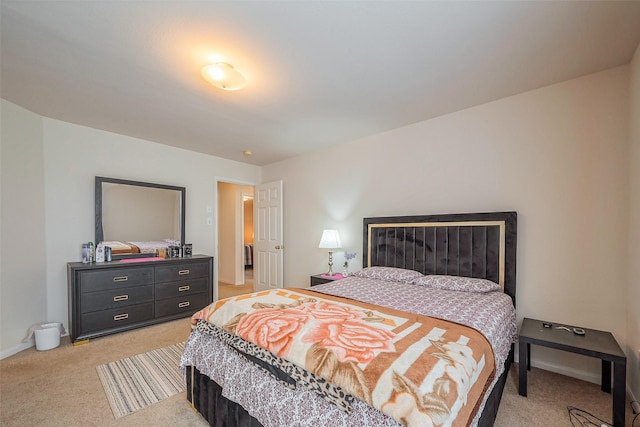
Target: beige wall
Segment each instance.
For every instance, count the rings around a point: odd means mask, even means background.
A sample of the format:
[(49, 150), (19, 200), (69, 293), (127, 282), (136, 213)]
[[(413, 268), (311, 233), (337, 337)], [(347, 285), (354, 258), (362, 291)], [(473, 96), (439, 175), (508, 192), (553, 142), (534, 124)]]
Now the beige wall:
[(636, 50), (631, 64), (630, 81), (630, 157), (630, 178), (629, 251), (629, 261), (627, 310), (628, 316), (627, 325), (628, 343), (625, 349), (628, 359), (627, 363), (628, 371), (629, 385), (636, 399), (640, 399), (640, 261), (640, 211), (640, 44)]
[[(27, 112), (3, 100), (2, 120), (3, 124), (2, 197), (14, 199), (18, 193), (28, 194), (29, 203), (11, 208), (12, 217), (2, 215), (2, 230), (11, 229), (16, 238), (3, 238), (2, 302), (23, 311), (19, 318), (11, 318), (12, 309), (2, 310), (1, 316), (3, 332), (0, 345), (3, 357), (21, 349), (20, 341), (31, 324), (44, 321), (61, 321), (68, 327), (66, 262), (80, 260), (81, 243), (94, 240), (94, 179), (96, 175), (186, 187), (186, 241), (193, 244), (194, 253), (214, 255), (215, 228), (207, 224), (208, 208), (215, 206), (216, 180), (221, 177), (247, 182), (260, 182), (260, 168), (254, 166), (46, 118)], [(14, 143), (30, 144), (5, 153), (5, 126), (14, 128)], [(25, 159), (39, 164), (32, 176), (20, 167)], [(5, 257), (5, 249), (13, 240), (16, 244), (13, 256)], [(28, 281), (9, 280), (15, 276), (26, 277)], [(15, 269), (14, 273), (4, 271), (5, 264)], [(5, 163), (12, 166), (5, 171)]]
[(45, 263), (45, 224), (44, 163), (42, 134), (43, 130), (41, 117), (10, 103), (1, 101), (1, 109), (0, 180), (1, 184), (0, 271), (0, 349), (3, 356), (7, 348), (15, 347), (14, 353), (31, 345), (21, 343), (30, 326), (47, 321), (47, 293)]
[[(322, 272), (326, 266), (326, 252), (317, 248), (323, 228), (337, 228), (341, 234), (344, 250), (362, 252), (362, 218), (368, 216), (515, 210), (519, 213), (517, 316), (519, 322), (524, 316), (612, 331), (623, 344), (626, 340), (628, 177), (628, 87), (629, 67), (625, 66), (536, 90), (267, 166), (263, 168), (263, 182), (283, 179), (285, 184), (285, 286), (306, 286), (310, 275)], [(535, 348), (533, 354), (534, 365), (599, 382), (599, 362), (594, 359)], [(342, 265), (342, 253), (336, 253), (334, 265)]]

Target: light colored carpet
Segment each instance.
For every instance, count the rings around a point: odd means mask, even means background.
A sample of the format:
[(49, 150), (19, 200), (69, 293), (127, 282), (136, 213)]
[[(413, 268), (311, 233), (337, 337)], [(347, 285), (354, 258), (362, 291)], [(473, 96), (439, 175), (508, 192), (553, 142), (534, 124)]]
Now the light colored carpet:
[[(164, 426), (181, 427), (186, 426), (203, 427), (208, 425), (201, 416), (193, 411), (186, 400), (186, 392), (182, 392), (119, 419), (114, 419), (96, 370), (96, 366), (184, 341), (190, 333), (190, 323), (188, 318), (92, 340), (88, 344), (76, 347), (70, 345), (68, 337), (63, 338), (60, 348), (39, 352), (32, 348), (0, 361), (0, 425), (4, 427), (43, 426)], [(495, 425), (497, 427), (571, 427), (567, 411), (568, 405), (584, 409), (606, 420), (611, 420), (611, 395), (601, 392), (598, 385), (534, 368), (529, 374), (529, 398), (519, 396), (517, 390), (517, 368), (513, 366), (509, 375)], [(628, 408), (626, 426), (631, 427), (632, 414)]]
[(75, 347), (71, 345), (68, 337), (62, 338), (60, 347), (39, 353), (34, 347), (0, 361), (0, 427), (43, 426), (47, 427), (70, 426), (76, 427), (95, 426), (188, 426), (208, 426), (201, 416), (193, 411), (186, 400), (186, 392), (182, 392), (119, 419), (114, 417), (97, 373), (96, 366), (164, 347), (186, 340), (191, 331), (189, 318), (169, 322), (93, 340), (87, 344)]
[(254, 290), (253, 284), (237, 285), (226, 284), (219, 281), (218, 290), (218, 299), (223, 299), (243, 294), (252, 293)]
[[(518, 364), (512, 364), (496, 419), (495, 427), (537, 426), (554, 427), (572, 427), (567, 407), (571, 406), (585, 410), (608, 423), (612, 423), (612, 395), (601, 391), (599, 385), (536, 368), (532, 368), (528, 375), (528, 397), (523, 397), (518, 394)], [(626, 427), (631, 427), (633, 416), (628, 397), (626, 404)], [(637, 421), (633, 427), (640, 427)], [(581, 425), (576, 422), (575, 426)]]
[(184, 342), (98, 366), (96, 368), (115, 418), (120, 418), (185, 390), (185, 384), (184, 379), (179, 369), (180, 358), (184, 350)]
[(253, 269), (245, 269), (245, 283), (242, 285), (235, 285), (229, 284), (222, 282), (218, 282), (218, 299), (223, 299), (243, 294), (254, 292), (254, 288)]

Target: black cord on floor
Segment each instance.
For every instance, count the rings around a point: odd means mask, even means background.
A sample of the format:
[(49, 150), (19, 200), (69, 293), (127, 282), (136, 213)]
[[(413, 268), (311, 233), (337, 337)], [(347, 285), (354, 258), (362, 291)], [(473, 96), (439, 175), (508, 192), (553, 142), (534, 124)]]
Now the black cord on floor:
[[(572, 426), (577, 427), (592, 427), (610, 426), (612, 425), (603, 420), (586, 411), (572, 406), (567, 407)], [(578, 423), (579, 424), (575, 424), (574, 421)]]

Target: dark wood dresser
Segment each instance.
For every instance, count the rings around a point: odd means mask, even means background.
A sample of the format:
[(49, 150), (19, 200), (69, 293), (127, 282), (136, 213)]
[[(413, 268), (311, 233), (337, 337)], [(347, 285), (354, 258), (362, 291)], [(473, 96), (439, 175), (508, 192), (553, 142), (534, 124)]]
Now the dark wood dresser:
[(125, 262), (117, 261), (86, 264), (78, 262), (67, 263), (70, 337), (72, 343), (77, 344), (93, 338), (189, 316), (213, 301), (213, 257), (199, 255), (194, 255), (186, 258), (172, 258), (153, 261)]

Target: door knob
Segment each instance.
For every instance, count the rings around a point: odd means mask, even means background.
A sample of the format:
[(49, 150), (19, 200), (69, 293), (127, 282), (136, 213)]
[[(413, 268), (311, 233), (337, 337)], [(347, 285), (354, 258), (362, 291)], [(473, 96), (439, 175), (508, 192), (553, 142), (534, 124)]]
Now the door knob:
[(276, 245), (275, 248), (277, 250), (283, 249), (285, 247), (282, 245)]

